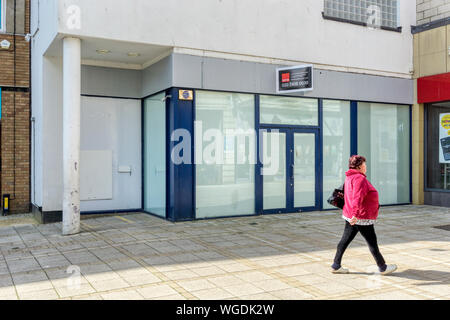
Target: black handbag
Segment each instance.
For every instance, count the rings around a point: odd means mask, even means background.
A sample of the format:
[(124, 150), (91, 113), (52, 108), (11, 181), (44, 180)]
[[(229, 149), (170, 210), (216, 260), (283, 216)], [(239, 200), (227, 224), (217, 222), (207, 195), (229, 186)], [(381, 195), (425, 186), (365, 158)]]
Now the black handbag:
[(344, 188), (345, 184), (334, 190), (332, 194), (327, 201), (329, 204), (335, 207), (342, 209), (344, 208), (345, 201), (344, 198)]

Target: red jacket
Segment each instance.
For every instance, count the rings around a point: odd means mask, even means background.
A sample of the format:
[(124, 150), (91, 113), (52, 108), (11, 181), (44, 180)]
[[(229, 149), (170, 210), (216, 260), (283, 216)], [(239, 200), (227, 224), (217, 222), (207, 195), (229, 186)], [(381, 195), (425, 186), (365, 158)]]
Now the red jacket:
[(355, 217), (358, 219), (365, 219), (376, 220), (378, 216), (379, 204), (379, 197), (377, 191), (367, 179), (366, 175), (354, 169), (351, 169), (346, 172), (346, 177), (344, 191), (345, 204), (343, 210), (344, 216), (351, 219)]

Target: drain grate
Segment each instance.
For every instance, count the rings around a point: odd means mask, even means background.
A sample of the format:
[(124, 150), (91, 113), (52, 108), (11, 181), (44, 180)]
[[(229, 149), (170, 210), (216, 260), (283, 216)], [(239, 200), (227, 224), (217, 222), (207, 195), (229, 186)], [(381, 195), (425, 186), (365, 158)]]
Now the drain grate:
[(442, 226), (437, 226), (433, 228), (444, 230), (446, 231), (450, 231), (450, 225), (446, 225)]

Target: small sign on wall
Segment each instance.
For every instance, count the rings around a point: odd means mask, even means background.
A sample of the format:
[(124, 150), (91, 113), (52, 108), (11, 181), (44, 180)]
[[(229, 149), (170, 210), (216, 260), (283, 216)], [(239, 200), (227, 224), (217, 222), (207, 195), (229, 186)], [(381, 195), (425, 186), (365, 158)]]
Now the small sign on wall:
[(179, 100), (184, 101), (193, 101), (194, 95), (192, 90), (179, 90)]
[(287, 93), (298, 92), (313, 91), (313, 65), (301, 65), (290, 67), (278, 68), (276, 76), (277, 78), (277, 93)]

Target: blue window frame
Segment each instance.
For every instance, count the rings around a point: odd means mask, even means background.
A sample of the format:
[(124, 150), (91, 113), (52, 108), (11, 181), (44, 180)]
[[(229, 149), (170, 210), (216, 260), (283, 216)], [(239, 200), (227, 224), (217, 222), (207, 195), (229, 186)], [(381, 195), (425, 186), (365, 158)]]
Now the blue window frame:
[[(284, 163), (283, 169), (285, 176), (285, 206), (282, 208), (270, 208), (271, 206), (264, 206), (264, 199), (270, 202), (270, 192), (265, 194), (264, 187), (268, 188), (270, 184), (265, 184), (264, 176), (261, 174), (263, 166), (259, 158), (256, 173), (256, 206), (258, 214), (265, 214), (301, 212), (318, 210), (322, 209), (321, 203), (322, 199), (322, 154), (321, 149), (322, 139), (322, 124), (323, 120), (322, 105), (322, 100), (315, 98), (308, 98), (276, 95), (256, 95), (256, 116), (258, 120), (256, 129), (270, 132), (277, 129), (285, 138), (285, 148), (286, 154), (282, 159)], [(294, 170), (295, 166), (294, 152), (295, 146), (295, 135), (300, 134), (310, 134), (314, 135), (314, 142), (315, 150), (314, 155), (315, 159), (314, 174), (315, 172), (313, 189), (315, 193), (313, 203), (300, 207), (296, 205), (296, 195), (306, 190), (298, 190), (296, 187)], [(270, 110), (270, 103), (274, 99), (274, 103), (284, 107), (279, 111), (286, 113), (285, 118), (303, 116), (307, 117), (310, 120), (303, 123), (296, 121), (292, 121), (288, 124), (278, 124), (290, 122), (288, 121), (271, 121)], [(288, 115), (293, 111), (292, 106), (301, 107), (305, 108), (305, 112)], [(261, 144), (258, 140), (258, 150), (257, 155), (261, 154)], [(260, 116), (264, 108), (267, 116)], [(262, 123), (263, 119), (268, 122)], [(263, 98), (265, 105), (263, 106)], [(257, 136), (261, 139), (260, 135)]]
[[(321, 173), (320, 130), (316, 128), (305, 129), (291, 128), (278, 128), (271, 126), (262, 126), (269, 134), (276, 130), (283, 139), (284, 145), (279, 147), (285, 152), (280, 157), (284, 163), (280, 164), (281, 170), (281, 174), (285, 179), (284, 186), (278, 188), (276, 184), (274, 189), (283, 199), (281, 206), (264, 207), (265, 203), (272, 196), (264, 192), (264, 188), (270, 187), (270, 183), (265, 182), (266, 177), (262, 176), (262, 184), (257, 201), (263, 203), (263, 214), (300, 212), (307, 211), (312, 211), (321, 209), (320, 203), (321, 185)], [(297, 138), (302, 139), (305, 141), (309, 140), (308, 145), (309, 151), (303, 150), (299, 153), (311, 158), (312, 156), (314, 163), (314, 170), (307, 170), (312, 175), (309, 177), (309, 186), (297, 188), (299, 180), (295, 178), (301, 173), (305, 173), (296, 161), (298, 153), (296, 149), (300, 146), (296, 142)], [(314, 193), (314, 199), (307, 199), (300, 196), (302, 195), (309, 194)], [(262, 166), (260, 164), (257, 174), (261, 175)], [(269, 180), (277, 179), (277, 176), (268, 176)], [(305, 202), (300, 200), (309, 200), (308, 204), (298, 204)], [(278, 203), (280, 199), (275, 199)], [(309, 148), (312, 144), (313, 148)]]
[[(239, 216), (251, 215), (255, 213), (255, 196), (254, 189), (256, 144), (255, 125), (255, 103), (253, 94), (246, 94), (197, 90), (195, 96), (196, 103), (195, 108), (195, 116), (196, 126), (195, 130), (196, 176), (195, 193), (196, 191), (196, 218), (206, 218), (241, 215)], [(210, 141), (216, 141), (212, 150)]]
[[(192, 165), (188, 164), (176, 165), (170, 162), (170, 156), (167, 157), (167, 214), (166, 218), (172, 221), (184, 221), (204, 218), (196, 216), (196, 166), (194, 162), (195, 144), (194, 122), (196, 118), (196, 90), (192, 89), (194, 93), (194, 101), (182, 101), (178, 99), (178, 88), (171, 88), (165, 92), (172, 96), (167, 105), (167, 140), (166, 151), (168, 155), (176, 144), (170, 140), (170, 132), (177, 128), (184, 128), (191, 133), (192, 141)], [(260, 129), (272, 130), (277, 128), (281, 132), (287, 132), (287, 144), (293, 144), (296, 133), (311, 133), (315, 135), (316, 155), (315, 169), (316, 173), (315, 193), (315, 205), (311, 207), (298, 208), (293, 205), (294, 190), (289, 189), (288, 185), (291, 172), (286, 171), (286, 198), (287, 208), (272, 210), (264, 210), (263, 203), (263, 178), (260, 173), (262, 168), (261, 158), (257, 156), (257, 162), (255, 166), (255, 210), (254, 215), (268, 214), (273, 213), (318, 210), (335, 210), (324, 208), (324, 199), (329, 195), (323, 193), (323, 164), (324, 106), (326, 99), (316, 98), (318, 102), (318, 125), (306, 126), (267, 124), (260, 123), (261, 119), (260, 112), (260, 103), (261, 95), (253, 94), (255, 101), (255, 119), (254, 124), (258, 134)], [(340, 101), (350, 103), (350, 152), (349, 156), (358, 154), (358, 144), (362, 144), (358, 137), (358, 101)], [(412, 151), (410, 147), (409, 154), (409, 174), (411, 183), (412, 171)], [(410, 198), (408, 203), (396, 203), (388, 205), (404, 205), (412, 202), (412, 186), (410, 182), (409, 190)], [(259, 155), (260, 135), (256, 134), (257, 155)], [(409, 124), (409, 144), (412, 144), (412, 126)], [(412, 107), (409, 105), (409, 121), (411, 125)], [(288, 164), (292, 165), (292, 160), (287, 153), (286, 157)], [(295, 97), (299, 99), (312, 99), (301, 97)], [(396, 104), (384, 104), (393, 106)]]

